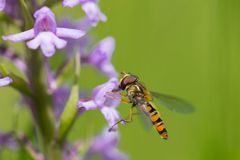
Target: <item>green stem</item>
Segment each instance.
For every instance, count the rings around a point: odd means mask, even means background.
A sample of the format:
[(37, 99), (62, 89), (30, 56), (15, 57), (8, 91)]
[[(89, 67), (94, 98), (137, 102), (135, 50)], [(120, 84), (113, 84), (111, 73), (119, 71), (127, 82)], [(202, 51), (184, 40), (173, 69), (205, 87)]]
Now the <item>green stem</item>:
[(76, 53), (75, 60), (75, 78), (73, 87), (72, 87), (70, 96), (63, 112), (60, 118), (60, 124), (58, 134), (58, 142), (61, 146), (73, 125), (77, 117), (78, 112), (77, 105), (78, 100), (79, 96), (78, 94), (79, 90), (78, 84), (79, 80), (80, 72), (80, 53)]
[(43, 64), (43, 60), (40, 54), (38, 53), (34, 53), (37, 51), (33, 51), (28, 53), (28, 57), (27, 62), (28, 60), (28, 76), (33, 95), (32, 99), (36, 112), (35, 114), (39, 130), (42, 136), (45, 151), (46, 153), (49, 147), (53, 143), (54, 133), (54, 123), (53, 112), (52, 112), (50, 96), (47, 92), (47, 88), (45, 82), (46, 79)]
[(22, 15), (24, 19), (25, 24), (24, 25), (25, 29), (28, 29), (32, 27), (34, 23), (34, 21), (32, 15), (30, 11), (31, 7), (30, 2), (29, 0), (20, 0), (21, 9), (22, 11)]

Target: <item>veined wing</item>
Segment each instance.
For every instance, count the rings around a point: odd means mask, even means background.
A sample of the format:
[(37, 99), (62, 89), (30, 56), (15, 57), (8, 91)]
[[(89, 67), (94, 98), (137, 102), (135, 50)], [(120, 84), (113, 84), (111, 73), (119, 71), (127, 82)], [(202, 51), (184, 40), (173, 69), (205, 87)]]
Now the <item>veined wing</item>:
[(151, 129), (153, 125), (152, 124), (151, 120), (148, 118), (150, 118), (148, 114), (146, 109), (141, 108), (137, 106), (138, 107), (135, 107), (137, 111), (139, 114), (138, 115), (140, 116), (138, 116), (141, 123), (146, 130), (147, 130)]
[(180, 98), (172, 96), (159, 93), (155, 92), (151, 92), (152, 95), (156, 100), (159, 104), (164, 106), (170, 110), (175, 112), (184, 113), (190, 113), (194, 111), (194, 109), (193, 105), (186, 101)]

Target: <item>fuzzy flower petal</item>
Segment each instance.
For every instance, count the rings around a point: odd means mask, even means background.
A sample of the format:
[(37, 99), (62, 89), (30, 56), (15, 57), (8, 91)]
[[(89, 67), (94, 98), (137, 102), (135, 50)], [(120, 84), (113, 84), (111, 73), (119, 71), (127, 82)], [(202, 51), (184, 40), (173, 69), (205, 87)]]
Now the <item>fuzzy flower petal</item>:
[(34, 30), (32, 29), (28, 30), (27, 31), (12, 35), (8, 36), (2, 36), (3, 40), (9, 40), (13, 42), (18, 42), (26, 40), (31, 39), (34, 37)]
[(108, 63), (106, 63), (102, 65), (100, 69), (101, 72), (109, 77), (117, 77), (118, 75), (118, 74), (115, 69), (113, 65), (114, 64)]
[(6, 2), (6, 0), (0, 0), (0, 11), (1, 11), (5, 8)]
[[(108, 123), (111, 128), (112, 126), (111, 131), (115, 131), (117, 130), (117, 126), (115, 125), (117, 121), (118, 122), (120, 119), (121, 121), (121, 118), (119, 114), (115, 108), (105, 107), (104, 106), (101, 110), (101, 111)], [(112, 127), (113, 126), (115, 127)]]
[(107, 37), (98, 43), (91, 52), (90, 54), (84, 57), (85, 56), (82, 56), (82, 60), (83, 64), (90, 64), (94, 66), (101, 72), (108, 76), (109, 78), (116, 77), (117, 77), (118, 74), (111, 62), (113, 51), (114, 53), (115, 45), (115, 40), (111, 37)]
[(98, 43), (92, 51), (91, 55), (90, 56), (90, 62), (93, 64), (97, 65), (101, 65), (101, 63), (108, 62), (110, 62), (112, 57), (112, 55), (115, 49), (115, 42), (114, 38), (110, 37), (107, 37), (105, 38)]
[(85, 32), (80, 30), (73, 29), (63, 28), (57, 28), (57, 33), (56, 33), (58, 37), (70, 38), (74, 39), (78, 39), (85, 35)]
[(13, 80), (9, 77), (4, 77), (6, 78), (1, 78), (0, 81), (0, 87), (6, 86), (13, 82)]
[(107, 17), (101, 12), (97, 4), (93, 2), (86, 2), (88, 3), (84, 3), (82, 6), (82, 8), (86, 14), (90, 21), (92, 25), (92, 26), (96, 26), (99, 21), (107, 22), (105, 21), (107, 21)]
[(13, 149), (17, 149), (18, 147), (18, 145), (14, 138), (13, 134), (11, 133), (4, 133), (0, 132), (0, 147), (3, 146)]
[(79, 0), (63, 0), (62, 4), (64, 5), (62, 6), (67, 6), (72, 8), (73, 7), (78, 4), (79, 4)]
[(93, 110), (98, 108), (98, 107), (95, 102), (96, 101), (91, 100), (90, 101), (82, 102), (80, 101), (78, 102), (78, 106), (79, 108), (84, 107), (85, 110)]
[[(10, 17), (10, 18), (20, 20), (22, 15), (23, 14), (18, 14), (22, 11), (21, 10), (20, 0), (0, 0), (0, 11), (4, 11), (4, 13)], [(33, 2), (29, 2), (33, 4), (35, 2), (31, 1)]]
[(86, 13), (88, 19), (92, 26), (96, 27), (99, 21), (103, 21), (103, 22), (107, 21), (107, 17), (102, 13), (98, 5), (98, 0), (63, 0), (62, 5), (63, 3), (63, 6), (73, 7), (78, 4), (81, 4), (82, 6), (83, 11)]

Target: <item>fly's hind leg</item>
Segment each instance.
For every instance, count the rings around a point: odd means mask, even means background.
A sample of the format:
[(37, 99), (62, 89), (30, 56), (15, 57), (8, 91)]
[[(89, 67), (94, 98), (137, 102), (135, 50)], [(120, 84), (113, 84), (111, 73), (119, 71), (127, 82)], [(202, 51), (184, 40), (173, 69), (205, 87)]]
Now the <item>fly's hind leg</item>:
[(133, 115), (137, 114), (138, 113), (134, 113), (133, 110), (135, 106), (132, 106), (126, 119), (122, 119), (118, 121), (110, 128), (109, 127), (109, 132), (113, 131), (113, 129), (117, 124), (122, 123), (129, 123), (133, 121)]
[(133, 121), (133, 115), (137, 115), (138, 113), (136, 110), (134, 113), (134, 110), (135, 106), (133, 105), (130, 109), (129, 113), (126, 119), (125, 120), (126, 123), (129, 123)]

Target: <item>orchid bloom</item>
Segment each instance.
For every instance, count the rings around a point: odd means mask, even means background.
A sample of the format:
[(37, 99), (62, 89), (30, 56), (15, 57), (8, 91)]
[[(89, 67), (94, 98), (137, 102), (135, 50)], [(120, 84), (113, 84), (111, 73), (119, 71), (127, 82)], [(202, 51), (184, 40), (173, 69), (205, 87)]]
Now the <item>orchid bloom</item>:
[(109, 132), (107, 128), (105, 128), (102, 133), (93, 139), (88, 152), (87, 155), (87, 159), (91, 159), (95, 154), (97, 154), (101, 156), (103, 160), (126, 160), (129, 158), (125, 154), (121, 152), (116, 148), (119, 143), (119, 136), (118, 132)]
[[(116, 108), (120, 103), (120, 97), (118, 101), (118, 99), (114, 99), (106, 95), (118, 86), (118, 80), (115, 78), (111, 78), (109, 81), (103, 84), (98, 86), (93, 90), (92, 99), (88, 101), (83, 102), (81, 101), (78, 102), (78, 108), (80, 109), (89, 110), (100, 109), (100, 110), (104, 116), (108, 123), (111, 128), (115, 123), (122, 119), (121, 118), (121, 117), (116, 109)], [(114, 126), (111, 130), (116, 130), (118, 126)]]
[(14, 42), (18, 42), (31, 39), (33, 39), (27, 42), (27, 46), (32, 49), (37, 49), (39, 46), (46, 57), (51, 57), (55, 52), (55, 46), (57, 49), (61, 49), (65, 47), (67, 43), (66, 40), (60, 38), (68, 38), (77, 39), (81, 37), (86, 33), (82, 31), (74, 29), (64, 28), (58, 28), (55, 20), (55, 16), (53, 12), (47, 7), (42, 7), (42, 8), (36, 11), (34, 15), (35, 21), (35, 23), (34, 28), (21, 33), (16, 34), (2, 37), (4, 40), (9, 40)]

